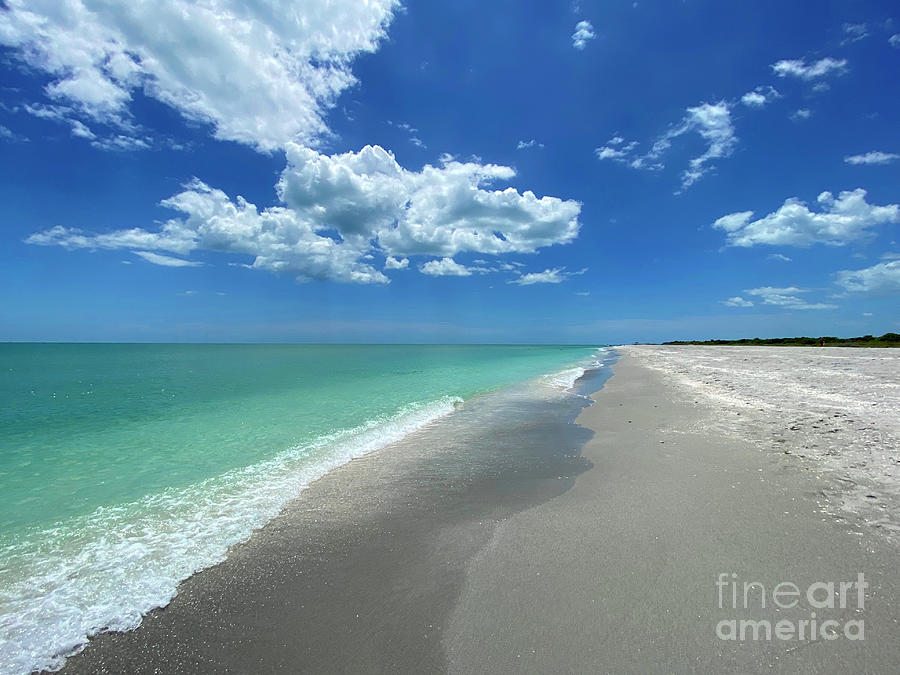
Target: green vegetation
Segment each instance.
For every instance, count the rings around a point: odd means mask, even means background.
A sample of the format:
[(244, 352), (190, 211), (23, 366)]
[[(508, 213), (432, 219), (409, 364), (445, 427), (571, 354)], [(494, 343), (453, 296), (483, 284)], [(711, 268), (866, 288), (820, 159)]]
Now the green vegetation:
[(759, 338), (731, 340), (677, 341), (665, 342), (666, 345), (763, 345), (786, 346), (873, 347), (900, 347), (900, 333), (887, 333), (879, 337), (868, 335), (859, 337), (843, 338), (827, 336), (817, 338), (808, 337), (771, 338), (763, 339)]

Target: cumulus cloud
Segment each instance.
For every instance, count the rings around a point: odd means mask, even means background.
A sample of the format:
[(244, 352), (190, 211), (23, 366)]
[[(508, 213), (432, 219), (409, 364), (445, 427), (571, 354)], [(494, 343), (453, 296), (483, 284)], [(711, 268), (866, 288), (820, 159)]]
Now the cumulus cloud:
[(306, 0), (300, 9), (278, 11), (276, 3), (226, 0), (99, 3), (88, 0), (7, 0), (0, 14), (0, 43), (30, 67), (44, 73), (48, 79), (43, 93), (70, 119), (87, 119), (121, 128), (131, 128), (130, 105), (136, 91), (174, 108), (188, 120), (211, 124), (217, 138), (235, 141), (268, 151), (283, 147), (289, 141), (311, 142), (328, 133), (323, 115), (343, 90), (356, 83), (349, 66), (355, 55), (376, 50), (398, 5), (396, 0)]
[(802, 108), (793, 112), (790, 117), (792, 121), (799, 121), (809, 119), (812, 115), (812, 111), (807, 108)]
[(830, 57), (826, 57), (819, 60), (808, 63), (804, 59), (781, 60), (770, 66), (778, 77), (795, 77), (806, 81), (810, 81), (825, 77), (831, 74), (840, 74), (846, 71), (847, 59), (837, 59)]
[(563, 282), (566, 278), (583, 274), (587, 271), (587, 267), (575, 272), (566, 272), (564, 267), (559, 268), (547, 269), (541, 272), (523, 274), (507, 283), (523, 286), (542, 283), (557, 284)]
[(893, 260), (888, 262), (880, 263), (868, 268), (857, 270), (844, 270), (837, 273), (837, 283), (850, 292), (866, 292), (896, 290), (900, 290), (900, 260)]
[(753, 302), (745, 299), (740, 296), (735, 296), (722, 301), (721, 302), (726, 305), (733, 307), (750, 307), (755, 306)]
[(767, 259), (780, 261), (781, 262), (791, 262), (792, 260), (791, 258), (782, 254), (776, 253), (767, 255)]
[(579, 50), (584, 50), (588, 42), (596, 38), (592, 24), (586, 20), (582, 20), (576, 24), (575, 31), (572, 36), (572, 43), (575, 48)]
[(714, 104), (704, 103), (687, 109), (684, 117), (679, 124), (668, 131), (655, 141), (648, 152), (641, 154), (635, 152), (638, 144), (634, 142), (626, 143), (623, 138), (616, 136), (605, 145), (595, 149), (595, 154), (600, 160), (610, 159), (627, 165), (635, 169), (659, 170), (665, 167), (660, 158), (671, 148), (674, 139), (691, 132), (699, 134), (706, 144), (706, 150), (699, 156), (690, 160), (688, 167), (681, 174), (682, 189), (686, 189), (695, 183), (713, 168), (713, 161), (732, 155), (738, 141), (732, 122), (730, 106), (725, 100)]
[(398, 259), (391, 256), (387, 256), (384, 267), (385, 270), (396, 270), (407, 269), (409, 265), (409, 260), (406, 258)]
[(149, 251), (133, 251), (134, 254), (153, 264), (170, 267), (196, 267), (204, 265), (201, 262), (188, 260), (171, 256), (156, 253)]
[(900, 48), (900, 34), (893, 34), (888, 40), (890, 45), (895, 48)]
[(458, 162), (448, 157), (441, 166), (426, 165), (419, 173), (403, 169), (389, 152), (378, 146), (367, 146), (358, 152), (327, 155), (291, 142), (286, 147), (287, 164), (276, 187), (282, 204), (261, 210), (241, 197), (232, 198), (198, 180), (161, 204), (183, 215), (165, 222), (157, 231), (138, 228), (95, 234), (58, 226), (29, 236), (27, 243), (75, 248), (162, 251), (184, 255), (198, 249), (253, 257), (250, 267), (294, 276), (301, 280), (320, 279), (361, 283), (388, 283), (388, 278), (367, 261), (374, 251), (398, 259), (418, 254), (448, 258), (464, 251), (485, 254), (530, 253), (551, 245), (569, 243), (578, 236), (580, 203), (508, 188), (490, 189), (491, 184), (514, 177), (514, 169), (500, 165)]
[(748, 92), (741, 97), (741, 101), (745, 106), (753, 108), (762, 108), (767, 104), (780, 97), (779, 92), (774, 88), (770, 86), (759, 86), (752, 91)]
[(446, 257), (441, 259), (429, 261), (423, 264), (420, 269), (423, 274), (434, 276), (469, 276), (473, 273), (469, 268), (456, 262), (452, 258)]
[(887, 153), (879, 151), (873, 151), (868, 153), (849, 156), (844, 158), (844, 162), (854, 165), (888, 164), (900, 158), (900, 155), (893, 153)]
[(809, 290), (795, 287), (760, 287), (744, 290), (747, 294), (759, 298), (762, 304), (780, 307), (786, 309), (803, 310), (834, 309), (837, 305), (822, 303), (810, 303), (797, 296)]
[(852, 191), (842, 191), (836, 199), (831, 192), (823, 192), (818, 196), (817, 201), (822, 210), (818, 212), (811, 211), (805, 203), (796, 198), (787, 199), (779, 209), (758, 220), (752, 220), (753, 211), (738, 212), (726, 215), (716, 220), (712, 227), (725, 231), (728, 246), (750, 247), (758, 244), (806, 247), (815, 244), (843, 245), (866, 236), (874, 226), (900, 221), (900, 207), (895, 204), (878, 206), (867, 203), (865, 190), (860, 188)]

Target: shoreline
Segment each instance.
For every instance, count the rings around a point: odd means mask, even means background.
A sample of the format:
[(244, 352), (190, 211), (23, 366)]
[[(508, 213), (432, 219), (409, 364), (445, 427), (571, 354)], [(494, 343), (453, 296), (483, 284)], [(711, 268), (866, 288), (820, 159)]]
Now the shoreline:
[[(293, 672), (445, 672), (447, 666), (441, 644), (445, 622), (462, 585), (465, 567), (475, 552), (489, 540), (495, 525), (511, 514), (552, 498), (570, 488), (576, 475), (590, 468), (578, 453), (591, 432), (571, 422), (586, 400), (566, 393), (556, 403), (498, 398), (499, 409), (525, 405), (521, 428), (508, 428), (501, 413), (492, 415), (484, 407), (503, 392), (492, 392), (390, 445), (346, 463), (315, 481), (277, 517), (229, 552), (226, 560), (181, 582), (177, 596), (166, 606), (148, 613), (136, 631), (95, 635), (84, 651), (68, 659), (62, 672), (151, 672), (162, 667), (168, 672), (241, 672), (282, 669)], [(460, 433), (460, 416), (471, 416), (471, 428)], [(602, 379), (602, 367), (592, 375)]]

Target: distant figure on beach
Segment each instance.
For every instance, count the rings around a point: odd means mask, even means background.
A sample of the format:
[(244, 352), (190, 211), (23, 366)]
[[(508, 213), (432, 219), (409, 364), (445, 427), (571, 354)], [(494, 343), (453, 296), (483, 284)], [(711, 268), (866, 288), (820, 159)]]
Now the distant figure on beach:
[(825, 339), (822, 337), (820, 337), (818, 341), (820, 347), (824, 347), (825, 345)]

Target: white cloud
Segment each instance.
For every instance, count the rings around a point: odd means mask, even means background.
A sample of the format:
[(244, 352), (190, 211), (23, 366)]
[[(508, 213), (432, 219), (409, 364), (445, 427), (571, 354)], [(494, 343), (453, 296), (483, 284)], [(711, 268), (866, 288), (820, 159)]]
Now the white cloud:
[(731, 155), (737, 143), (728, 105), (723, 101), (713, 105), (706, 103), (687, 110), (688, 115), (682, 128), (670, 138), (695, 129), (707, 143), (707, 149), (702, 155), (691, 160), (688, 168), (682, 173), (682, 187), (688, 187), (698, 180), (711, 169), (708, 165), (710, 161)]
[(798, 198), (788, 198), (779, 209), (758, 220), (752, 220), (753, 211), (731, 213), (716, 220), (712, 227), (725, 231), (728, 245), (733, 246), (749, 247), (757, 244), (798, 246), (804, 247), (819, 243), (841, 245), (865, 237), (873, 226), (900, 221), (900, 207), (895, 204), (877, 206), (866, 203), (866, 191), (860, 188), (852, 191), (842, 191), (836, 200), (830, 191), (821, 193), (817, 200), (823, 211), (814, 213)]
[(557, 284), (562, 282), (567, 278), (573, 276), (582, 275), (587, 271), (587, 267), (575, 272), (566, 272), (564, 267), (547, 269), (541, 272), (523, 274), (507, 283), (523, 286), (542, 283)]
[(408, 123), (402, 122), (394, 122), (388, 119), (387, 124), (406, 131), (409, 135), (409, 142), (415, 146), (423, 149), (427, 149), (427, 145), (418, 136), (419, 130)]
[(562, 267), (561, 268), (546, 269), (542, 272), (530, 273), (524, 274), (508, 283), (519, 285), (531, 285), (539, 283), (550, 283), (555, 284), (560, 283), (565, 280), (565, 275)]
[(65, 117), (77, 116), (111, 125), (130, 126), (130, 104), (136, 91), (176, 108), (186, 119), (212, 124), (217, 138), (236, 141), (267, 151), (282, 147), (289, 139), (309, 143), (328, 133), (323, 117), (338, 95), (355, 82), (349, 66), (355, 55), (376, 50), (398, 5), (396, 0), (305, 0), (300, 8), (278, 8), (277, 3), (227, 0), (98, 3), (91, 0), (6, 0), (7, 9), (0, 12), (0, 43), (10, 48), (23, 62), (47, 75), (46, 98), (66, 107)]
[(572, 36), (572, 43), (575, 48), (579, 50), (583, 50), (589, 41), (597, 38), (592, 25), (589, 21), (583, 20), (576, 24), (575, 31)]
[(886, 164), (890, 163), (900, 158), (900, 155), (893, 153), (887, 153), (879, 151), (874, 151), (863, 154), (844, 157), (845, 162), (853, 165)]
[(770, 66), (778, 77), (796, 77), (806, 81), (814, 80), (832, 74), (840, 74), (846, 70), (847, 63), (846, 59), (837, 59), (826, 57), (808, 64), (805, 59), (781, 60)]
[(781, 307), (787, 309), (801, 310), (834, 309), (837, 305), (822, 303), (809, 303), (796, 295), (808, 292), (807, 289), (803, 289), (795, 287), (759, 287), (761, 288), (747, 289), (745, 293), (758, 297), (763, 304)]
[(900, 290), (900, 259), (877, 264), (871, 267), (859, 270), (844, 270), (837, 273), (837, 283), (850, 292), (862, 292)]
[(895, 34), (890, 37), (888, 41), (891, 46), (896, 48), (900, 48), (900, 34)]
[(799, 121), (809, 119), (812, 115), (812, 111), (807, 108), (803, 108), (795, 111), (790, 117), (792, 121)]
[(196, 261), (192, 261), (147, 251), (133, 251), (134, 254), (153, 264), (162, 266), (173, 267), (195, 267), (202, 266), (203, 263)]
[(783, 262), (791, 262), (792, 260), (791, 258), (782, 254), (776, 253), (772, 253), (767, 256), (767, 259), (780, 261)]
[(544, 149), (544, 144), (539, 142), (534, 139), (528, 140), (530, 141), (519, 140), (516, 147), (517, 150), (521, 150), (531, 148)]
[(406, 258), (398, 259), (391, 256), (387, 256), (384, 267), (385, 270), (396, 270), (407, 269), (410, 261)]
[(755, 306), (753, 302), (745, 299), (740, 296), (735, 296), (722, 301), (721, 301), (724, 305), (735, 307), (750, 307)]
[(420, 271), (424, 274), (432, 276), (469, 276), (473, 273), (469, 268), (456, 262), (451, 258), (446, 257), (439, 260), (434, 260), (426, 262), (420, 267)]
[(4, 125), (0, 125), (0, 140), (11, 142), (26, 142), (28, 139), (21, 135), (17, 134)]
[(844, 23), (843, 26), (845, 37), (841, 44), (842, 46), (856, 42), (869, 36), (866, 23), (860, 23), (856, 24), (848, 23)]
[(595, 154), (600, 160), (611, 159), (636, 169), (659, 170), (665, 167), (659, 159), (671, 148), (674, 139), (690, 132), (697, 132), (706, 143), (706, 150), (699, 156), (690, 160), (688, 168), (682, 172), (682, 190), (690, 187), (712, 169), (712, 161), (732, 155), (738, 141), (732, 123), (729, 104), (724, 100), (714, 104), (705, 103), (687, 109), (685, 116), (678, 125), (671, 129), (656, 140), (647, 153), (641, 155), (634, 152), (637, 147), (637, 142), (626, 143), (617, 135), (604, 146), (595, 149)]
[(752, 91), (748, 92), (741, 97), (741, 102), (746, 106), (756, 108), (760, 108), (776, 99), (781, 97), (778, 91), (774, 88), (770, 86), (759, 86)]
[(366, 257), (376, 251), (395, 258), (424, 255), (450, 258), (461, 251), (487, 254), (530, 253), (544, 247), (572, 242), (578, 235), (581, 203), (509, 189), (488, 190), (490, 183), (511, 179), (516, 173), (509, 167), (490, 164), (462, 163), (449, 159), (440, 167), (427, 165), (418, 173), (401, 168), (392, 155), (378, 146), (367, 146), (360, 151), (328, 156), (295, 144), (287, 144), (287, 163), (276, 188), (284, 205), (261, 209), (238, 196), (235, 200), (197, 180), (180, 193), (161, 203), (183, 215), (169, 220), (155, 231), (136, 228), (95, 235), (59, 226), (30, 236), (27, 243), (75, 248), (163, 251), (184, 255), (197, 249), (253, 256), (252, 268), (296, 276), (299, 280), (318, 279), (363, 283), (388, 283), (387, 277), (368, 263)]
[(741, 100), (743, 104), (749, 107), (763, 107), (766, 102), (766, 97), (762, 94), (754, 91), (746, 93), (742, 96)]

